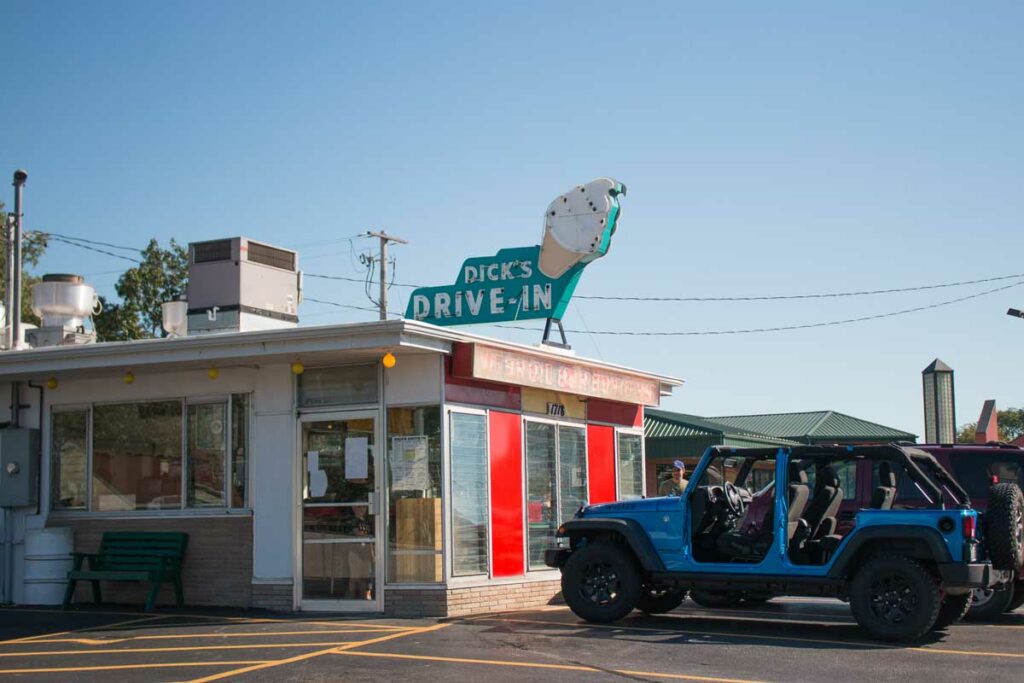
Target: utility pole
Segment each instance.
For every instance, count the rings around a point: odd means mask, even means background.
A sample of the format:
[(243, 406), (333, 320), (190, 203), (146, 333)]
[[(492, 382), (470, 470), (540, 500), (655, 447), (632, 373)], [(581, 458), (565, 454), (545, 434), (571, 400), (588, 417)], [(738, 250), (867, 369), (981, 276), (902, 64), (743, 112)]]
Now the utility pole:
[(387, 288), (388, 242), (394, 242), (398, 244), (408, 244), (408, 241), (400, 238), (388, 235), (383, 230), (378, 232), (373, 232), (369, 231), (365, 234), (369, 237), (377, 237), (380, 241), (380, 253), (378, 259), (380, 263), (380, 294), (379, 298), (380, 320), (387, 320)]
[(14, 214), (7, 214), (4, 224), (0, 226), (5, 254), (4, 287), (4, 318), (2, 348), (7, 349), (12, 349), (12, 338), (11, 334), (12, 324), (12, 303), (14, 272), (14, 258), (12, 246), (14, 226)]
[(21, 308), (22, 268), (23, 190), (28, 174), (24, 169), (17, 169), (13, 175), (13, 185), (15, 189), (14, 216), (13, 229), (9, 249), (12, 254), (13, 276), (9, 284), (11, 308), (6, 313), (11, 322), (10, 326), (11, 342), (9, 348), (16, 349), (20, 347), (21, 323)]

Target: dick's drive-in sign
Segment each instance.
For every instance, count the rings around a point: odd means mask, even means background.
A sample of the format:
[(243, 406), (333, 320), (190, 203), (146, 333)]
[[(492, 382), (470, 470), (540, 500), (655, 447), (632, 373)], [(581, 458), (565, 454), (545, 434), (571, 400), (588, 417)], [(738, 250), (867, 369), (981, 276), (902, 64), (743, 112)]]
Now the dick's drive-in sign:
[(405, 317), (441, 325), (473, 324), (544, 318), (561, 319), (586, 265), (606, 254), (620, 214), (618, 198), (626, 192), (623, 184), (609, 178), (600, 178), (560, 195), (546, 208), (542, 244), (534, 246), (502, 249), (494, 256), (469, 258), (463, 264), (454, 285), (417, 288), (410, 297)]

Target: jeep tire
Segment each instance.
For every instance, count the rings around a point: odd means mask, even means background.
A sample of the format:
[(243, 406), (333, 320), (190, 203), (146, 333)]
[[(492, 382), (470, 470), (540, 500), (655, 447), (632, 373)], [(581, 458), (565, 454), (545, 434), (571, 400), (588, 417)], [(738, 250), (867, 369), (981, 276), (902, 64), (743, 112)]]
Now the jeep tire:
[(942, 630), (962, 620), (970, 609), (972, 604), (973, 598), (972, 592), (968, 592), (960, 595), (946, 595), (942, 602), (937, 619), (931, 630)]
[(638, 603), (641, 595), (641, 583), (640, 572), (632, 552), (625, 546), (606, 540), (599, 540), (587, 543), (571, 554), (563, 569), (561, 582), (563, 597), (570, 608), (577, 616), (587, 621), (601, 623), (613, 622), (629, 614)]
[(674, 586), (654, 586), (644, 585), (635, 608), (650, 614), (656, 614), (670, 612), (682, 603), (687, 594), (685, 589)]
[(1015, 571), (1021, 566), (1024, 559), (1024, 495), (1016, 484), (1003, 483), (994, 485), (990, 488), (987, 512), (984, 516), (985, 522), (985, 543), (994, 569)]
[(990, 620), (998, 617), (1003, 613), (1011, 609), (1015, 595), (1014, 584), (1008, 584), (1001, 589), (993, 588), (975, 589), (972, 593), (972, 606), (967, 616), (967, 620)]
[(918, 561), (902, 555), (879, 555), (863, 563), (851, 582), (850, 603), (854, 617), (863, 629), (874, 638), (890, 641), (909, 642), (918, 640), (932, 629), (938, 617), (942, 602), (938, 580)]
[(1024, 605), (1024, 581), (1017, 581), (1014, 585), (1014, 596), (1007, 607), (1006, 612), (1012, 612)]

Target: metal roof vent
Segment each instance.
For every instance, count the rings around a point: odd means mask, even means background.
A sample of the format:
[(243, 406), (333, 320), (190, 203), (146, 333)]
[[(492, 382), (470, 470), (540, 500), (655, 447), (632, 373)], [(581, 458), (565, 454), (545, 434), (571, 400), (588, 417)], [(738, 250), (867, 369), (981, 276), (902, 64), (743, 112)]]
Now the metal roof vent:
[(98, 301), (94, 288), (86, 283), (81, 276), (70, 274), (48, 274), (43, 276), (42, 281), (32, 286), (32, 310), (42, 321), (38, 329), (28, 331), (26, 338), (30, 346), (38, 347), (89, 343), (95, 341), (95, 331), (85, 329), (85, 320), (94, 314)]

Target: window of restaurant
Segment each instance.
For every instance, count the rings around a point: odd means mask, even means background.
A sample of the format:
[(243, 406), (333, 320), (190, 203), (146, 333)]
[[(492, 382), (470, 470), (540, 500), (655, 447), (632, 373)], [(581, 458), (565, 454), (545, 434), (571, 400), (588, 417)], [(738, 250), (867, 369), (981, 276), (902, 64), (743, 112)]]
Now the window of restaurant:
[(442, 532), (440, 408), (436, 406), (421, 407), (394, 407), (388, 409), (387, 461), (388, 465), (388, 538), (387, 583), (436, 583), (442, 581)]
[(54, 510), (105, 512), (149, 510), (216, 509), (245, 506), (248, 445), (249, 397), (241, 393), (227, 397), (193, 402), (180, 399), (97, 405), (74, 409), (53, 408), (51, 424), (51, 505)]
[(487, 574), (488, 570), (488, 519), (489, 515), (488, 482), (487, 418), (485, 414), (450, 411), (451, 473), (452, 547), (452, 576), (461, 576)]
[(585, 432), (583, 427), (527, 420), (525, 424), (527, 499), (526, 513), (528, 536), (528, 569), (547, 569), (544, 559), (544, 551), (555, 545), (556, 529), (561, 522), (572, 517), (579, 506), (587, 503), (587, 473)]
[(638, 499), (643, 497), (643, 436), (642, 432), (619, 430), (617, 434), (617, 446), (618, 500)]
[(301, 408), (314, 408), (326, 406), (363, 405), (379, 403), (378, 386), (379, 368), (376, 363), (367, 364), (306, 368), (302, 374), (298, 376), (298, 403)]

